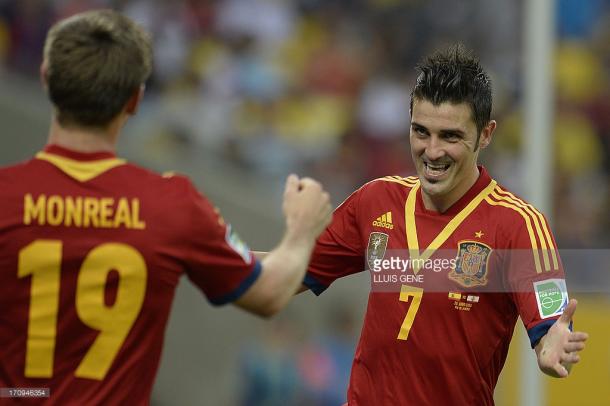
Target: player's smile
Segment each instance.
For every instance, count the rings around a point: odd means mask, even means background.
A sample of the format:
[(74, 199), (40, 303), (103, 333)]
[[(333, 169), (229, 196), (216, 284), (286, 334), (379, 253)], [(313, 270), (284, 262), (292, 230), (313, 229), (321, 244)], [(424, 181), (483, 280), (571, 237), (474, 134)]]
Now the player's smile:
[(425, 169), (424, 173), (427, 180), (431, 182), (436, 182), (446, 177), (447, 173), (450, 168), (451, 164), (450, 163), (446, 163), (430, 162), (425, 159), (424, 158), (423, 162)]

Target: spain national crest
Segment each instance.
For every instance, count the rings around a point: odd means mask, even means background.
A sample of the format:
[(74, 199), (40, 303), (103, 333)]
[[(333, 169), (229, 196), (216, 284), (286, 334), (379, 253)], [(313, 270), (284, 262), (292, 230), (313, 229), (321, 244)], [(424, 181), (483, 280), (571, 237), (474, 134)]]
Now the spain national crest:
[(373, 269), (375, 264), (374, 261), (383, 259), (385, 254), (389, 238), (387, 234), (380, 232), (372, 232), (369, 237), (369, 240), (367, 246), (367, 260), (369, 267), (369, 269)]
[(489, 246), (477, 241), (460, 241), (458, 244), (458, 253), (455, 267), (448, 275), (448, 277), (463, 286), (468, 287), (483, 286), (488, 283), (487, 276), (489, 258), (492, 250)]

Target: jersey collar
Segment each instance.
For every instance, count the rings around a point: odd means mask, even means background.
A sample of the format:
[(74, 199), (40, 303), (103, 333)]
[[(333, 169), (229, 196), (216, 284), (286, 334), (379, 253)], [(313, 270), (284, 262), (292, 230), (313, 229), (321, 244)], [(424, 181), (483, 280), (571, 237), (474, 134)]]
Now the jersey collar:
[(114, 153), (107, 151), (103, 151), (88, 153), (73, 151), (57, 145), (48, 145), (43, 151), (36, 154), (36, 159), (47, 162), (59, 169), (69, 176), (81, 182), (86, 182), (114, 168), (126, 164), (125, 160), (116, 158)]
[(107, 151), (88, 152), (88, 153), (76, 151), (60, 146), (56, 144), (49, 144), (44, 148), (43, 152), (47, 154), (55, 155), (77, 161), (91, 161), (104, 160), (109, 159), (116, 158), (116, 156), (113, 152)]
[(479, 177), (473, 186), (456, 202), (446, 211), (443, 214), (435, 211), (426, 209), (423, 200), (421, 188), (417, 191), (416, 212), (424, 213), (428, 215), (437, 216), (453, 216), (460, 212), (465, 206), (485, 188), (487, 187), (492, 180), (484, 166), (478, 166), (479, 172)]

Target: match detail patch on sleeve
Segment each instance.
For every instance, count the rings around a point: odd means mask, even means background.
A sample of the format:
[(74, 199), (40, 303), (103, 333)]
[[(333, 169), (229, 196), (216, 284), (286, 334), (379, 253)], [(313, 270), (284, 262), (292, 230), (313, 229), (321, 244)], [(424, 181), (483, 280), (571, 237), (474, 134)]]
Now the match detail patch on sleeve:
[(250, 264), (252, 260), (251, 252), (248, 246), (244, 243), (236, 232), (232, 228), (230, 224), (228, 224), (226, 230), (226, 235), (225, 239), (227, 243), (236, 253), (240, 255), (247, 264)]
[(569, 301), (566, 284), (564, 279), (548, 279), (533, 283), (538, 308), (541, 319), (544, 319), (560, 315), (562, 314)]

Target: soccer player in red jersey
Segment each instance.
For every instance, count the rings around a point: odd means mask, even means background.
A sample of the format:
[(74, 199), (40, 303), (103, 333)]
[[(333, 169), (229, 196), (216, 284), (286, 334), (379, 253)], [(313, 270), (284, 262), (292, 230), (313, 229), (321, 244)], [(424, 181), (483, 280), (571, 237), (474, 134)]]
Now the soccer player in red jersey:
[(337, 208), (331, 224), (318, 240), (305, 281), (305, 286), (319, 296), (335, 279), (367, 269), (371, 271), (372, 287), (360, 340), (354, 358), (347, 398), (349, 406), (390, 405), (493, 405), (493, 391), (505, 360), (517, 318), (521, 317), (537, 355), (539, 367), (546, 374), (557, 377), (567, 377), (571, 364), (578, 362), (587, 334), (571, 331), (570, 323), (577, 301), (568, 299), (562, 267), (555, 243), (545, 218), (533, 207), (498, 184), (477, 161), (479, 152), (490, 144), (497, 123), (490, 119), (492, 100), (490, 80), (476, 59), (460, 45), (426, 58), (418, 67), (420, 73), (411, 96), (411, 152), (418, 176), (405, 178), (391, 176), (369, 182), (356, 191)]
[(0, 169), (0, 389), (50, 388), (50, 395), (43, 404), (66, 405), (148, 405), (163, 343), (164, 331), (176, 285), (183, 272), (216, 305), (232, 302), (244, 309), (267, 317), (280, 310), (301, 285), (315, 240), (330, 221), (331, 209), (328, 195), (315, 180), (288, 176), (284, 197), (286, 232), (278, 246), (260, 262), (202, 194), (184, 176), (161, 176), (116, 157), (113, 151), (121, 129), (137, 108), (151, 70), (151, 45), (147, 34), (128, 18), (107, 9), (77, 15), (58, 23), (48, 32), (41, 74), (54, 108), (47, 147), (26, 163)]

